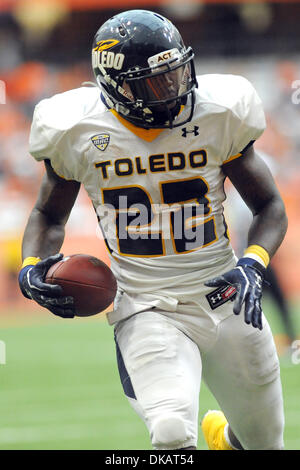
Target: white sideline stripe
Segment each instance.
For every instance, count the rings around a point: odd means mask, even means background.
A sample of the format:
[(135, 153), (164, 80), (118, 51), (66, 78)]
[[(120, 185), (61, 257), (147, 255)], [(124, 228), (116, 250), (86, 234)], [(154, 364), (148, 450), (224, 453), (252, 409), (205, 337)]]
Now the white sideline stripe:
[[(78, 439), (79, 440), (85, 437), (89, 439), (93, 437), (93, 428), (89, 425), (82, 426), (68, 425), (60, 426), (55, 423), (55, 425), (51, 425), (34, 427), (12, 428), (12, 427), (0, 430), (0, 450), (4, 444), (20, 443), (24, 443), (58, 441), (62, 441)], [(127, 424), (123, 431), (126, 431), (126, 435), (130, 435), (134, 436), (136, 434)], [(116, 431), (120, 429), (119, 422), (116, 426)], [(99, 444), (101, 444), (101, 436), (99, 433)], [(103, 432), (107, 432), (104, 429), (103, 427)]]
[(300, 443), (300, 439), (288, 439), (288, 448), (284, 449), (287, 450), (287, 449), (294, 450), (299, 450)]
[(36, 426), (38, 427), (29, 427), (19, 428), (21, 427), (1, 429), (0, 432), (0, 449), (3, 444), (18, 443), (25, 442), (23, 443), (59, 440), (80, 439), (85, 435), (89, 435), (91, 432), (91, 427), (85, 426), (86, 432), (83, 432), (83, 426), (78, 427), (78, 429), (74, 426), (70, 425), (66, 426), (61, 426), (57, 425), (50, 430), (51, 424), (44, 427)]
[[(27, 400), (28, 396), (32, 396), (36, 393), (40, 396), (44, 390), (49, 394), (50, 398), (56, 391), (60, 393), (68, 393), (68, 398), (70, 395), (70, 393), (78, 397), (78, 401), (83, 399), (80, 395), (81, 392), (87, 393), (93, 386), (94, 390), (88, 395), (91, 397), (100, 397), (99, 390), (101, 386), (101, 392), (106, 389), (111, 390), (111, 383), (104, 383), (89, 383), (83, 386), (77, 385), (69, 385), (71, 386), (63, 385), (62, 386), (56, 385), (54, 386), (50, 385), (46, 387), (41, 387), (37, 389), (37, 387), (28, 387), (20, 389), (0, 389), (0, 398), (4, 397), (8, 399), (13, 395), (19, 395), (23, 397)], [(5, 397), (6, 393), (9, 396)], [(101, 397), (105, 395), (102, 393)]]
[[(294, 414), (290, 413), (285, 413), (285, 420), (288, 425), (289, 428), (293, 427), (293, 428), (297, 427), (298, 430), (299, 428), (300, 414), (295, 412)], [(300, 437), (299, 439), (299, 446), (300, 444)]]
[[(37, 427), (46, 422), (50, 424), (59, 426), (61, 422), (69, 422), (82, 420), (83, 426), (85, 426), (86, 422), (97, 421), (101, 423), (104, 419), (118, 417), (122, 420), (127, 420), (127, 414), (122, 406), (115, 406), (110, 409), (108, 407), (99, 409), (99, 403), (93, 407), (86, 407), (86, 409), (77, 410), (75, 415), (73, 412), (71, 407), (69, 413), (64, 409), (60, 410), (53, 410), (47, 413), (46, 414), (40, 406), (38, 410), (25, 412), (22, 409), (22, 419), (18, 421), (18, 418), (2, 421), (0, 429), (0, 434), (6, 428), (4, 426), (20, 428), (26, 423), (33, 427)], [(34, 414), (39, 410), (41, 414)]]

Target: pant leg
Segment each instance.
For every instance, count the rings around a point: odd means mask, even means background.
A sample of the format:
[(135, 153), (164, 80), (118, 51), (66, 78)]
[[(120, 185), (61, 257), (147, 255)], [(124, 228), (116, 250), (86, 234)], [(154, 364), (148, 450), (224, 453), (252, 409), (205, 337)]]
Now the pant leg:
[(270, 328), (265, 318), (263, 330), (255, 329), (251, 326), (244, 323), (243, 314), (238, 316), (232, 315), (219, 324), (218, 339), (211, 351), (202, 355), (203, 369), (203, 378), (218, 402), (228, 421), (232, 430), (242, 445), (244, 449), (283, 449), (283, 436), (284, 418), (282, 392), (278, 357)]
[(191, 446), (197, 446), (198, 428), (198, 407), (201, 377), (201, 360), (198, 347), (181, 331), (173, 325), (170, 319), (160, 313), (152, 311), (153, 312), (143, 312), (118, 323), (115, 330), (115, 335), (119, 359), (119, 370), (125, 393), (134, 409), (143, 419), (149, 431), (153, 447), (157, 449), (176, 449)]

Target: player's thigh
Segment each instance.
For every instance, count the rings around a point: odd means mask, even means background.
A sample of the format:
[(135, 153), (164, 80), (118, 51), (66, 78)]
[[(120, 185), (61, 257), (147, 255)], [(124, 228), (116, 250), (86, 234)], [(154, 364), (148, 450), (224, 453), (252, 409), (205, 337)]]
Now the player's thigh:
[(278, 357), (270, 328), (265, 318), (263, 330), (254, 329), (251, 325), (246, 325), (242, 315), (238, 316), (233, 315), (219, 324), (219, 334), (217, 342), (209, 353), (202, 355), (203, 363), (203, 378), (214, 395), (228, 420), (231, 428), (245, 449), (277, 449), (283, 447), (283, 429), (284, 421), (282, 392)]
[(134, 408), (144, 420), (149, 430), (153, 446), (159, 448), (174, 448), (178, 445), (196, 445), (198, 424), (198, 407), (201, 376), (201, 360), (198, 347), (165, 316), (153, 311), (140, 313), (118, 324), (115, 330), (120, 375), (124, 390)]

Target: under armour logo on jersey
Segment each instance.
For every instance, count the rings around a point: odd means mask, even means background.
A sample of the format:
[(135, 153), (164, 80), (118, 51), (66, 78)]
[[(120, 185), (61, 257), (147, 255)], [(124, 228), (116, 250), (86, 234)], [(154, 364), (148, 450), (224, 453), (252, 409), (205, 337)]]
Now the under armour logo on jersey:
[(196, 126), (195, 125), (193, 130), (187, 130), (187, 128), (182, 128), (182, 137), (187, 137), (187, 134), (192, 133), (195, 135), (193, 136), (198, 136), (199, 134), (199, 128), (200, 127)]

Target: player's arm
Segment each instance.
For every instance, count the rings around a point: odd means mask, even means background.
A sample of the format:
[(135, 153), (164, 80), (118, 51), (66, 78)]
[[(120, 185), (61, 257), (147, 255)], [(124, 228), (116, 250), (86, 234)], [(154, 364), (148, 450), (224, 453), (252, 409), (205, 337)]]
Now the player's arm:
[(278, 190), (271, 173), (269, 169), (262, 159), (256, 153), (252, 145), (243, 155), (243, 156), (223, 165), (223, 171), (233, 184), (253, 214), (253, 221), (250, 228), (248, 236), (248, 245), (257, 245), (263, 247), (267, 252), (270, 258), (274, 255), (284, 238), (287, 228), (287, 219), (284, 204)]
[(65, 232), (65, 226), (78, 194), (80, 186), (78, 182), (65, 180), (56, 175), (47, 159), (45, 163), (46, 169), (37, 200), (28, 220), (23, 239), (22, 248), (23, 265), (19, 277), (19, 282), (22, 293), (27, 297), (32, 299), (55, 314), (66, 318), (73, 317), (75, 313), (73, 299), (69, 297), (63, 297), (61, 287), (57, 285), (51, 285), (44, 282), (45, 276), (50, 266), (62, 259), (63, 255), (58, 253), (63, 243)]
[(38, 257), (42, 259), (59, 252), (64, 240), (65, 232), (65, 225), (67, 221), (78, 194), (81, 183), (74, 181), (68, 181), (58, 176), (51, 167), (50, 162), (46, 160), (45, 163), (46, 171), (42, 182), (37, 200), (29, 218), (24, 234), (22, 246), (22, 254), (23, 260), (28, 257)]
[(240, 314), (243, 304), (245, 308), (245, 319), (246, 323), (262, 329), (262, 313), (261, 306), (262, 284), (266, 267), (283, 240), (287, 229), (287, 218), (283, 202), (270, 171), (264, 162), (255, 152), (253, 146), (250, 146), (241, 157), (223, 165), (224, 174), (229, 178), (253, 214), (253, 220), (249, 230), (248, 239), (248, 246), (243, 257), (238, 262), (236, 268), (206, 283), (210, 287), (215, 287), (227, 283), (236, 287), (237, 293), (233, 310), (235, 314)]

